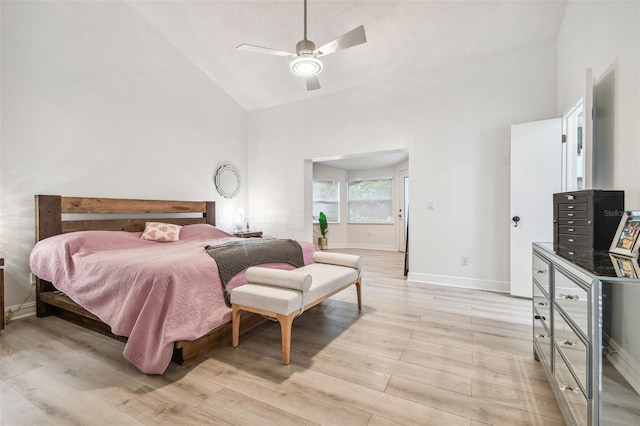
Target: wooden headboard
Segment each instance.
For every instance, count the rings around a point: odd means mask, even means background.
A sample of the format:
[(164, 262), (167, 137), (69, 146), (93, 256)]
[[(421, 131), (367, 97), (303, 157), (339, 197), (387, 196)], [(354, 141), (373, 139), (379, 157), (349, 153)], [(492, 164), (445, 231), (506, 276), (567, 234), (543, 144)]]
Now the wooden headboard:
[[(201, 223), (215, 224), (215, 202), (176, 201), (102, 198), (70, 197), (55, 195), (35, 195), (36, 227), (36, 241), (55, 235), (76, 231), (91, 230), (102, 230), (138, 232), (144, 231), (146, 221), (155, 221), (172, 223), (182, 225)], [(82, 215), (81, 219), (69, 218), (62, 215), (75, 215)], [(109, 218), (115, 214), (129, 217), (125, 218)], [(194, 213), (196, 217), (184, 217), (186, 213)], [(159, 218), (152, 218), (152, 214), (159, 214)], [(143, 215), (145, 216), (136, 219), (135, 215)], [(170, 217), (173, 213), (178, 217)]]

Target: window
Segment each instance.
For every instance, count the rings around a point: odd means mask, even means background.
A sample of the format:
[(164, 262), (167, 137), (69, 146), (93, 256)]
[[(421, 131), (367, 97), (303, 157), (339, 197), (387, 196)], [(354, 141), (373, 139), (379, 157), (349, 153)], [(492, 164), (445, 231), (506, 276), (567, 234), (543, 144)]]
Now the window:
[(360, 180), (348, 182), (348, 221), (351, 223), (394, 223), (393, 216), (393, 179), (379, 179), (375, 180)]
[(340, 217), (340, 186), (339, 181), (325, 181), (313, 180), (313, 211), (314, 223), (317, 223), (320, 212), (324, 212), (327, 218), (327, 221), (331, 223), (339, 223)]

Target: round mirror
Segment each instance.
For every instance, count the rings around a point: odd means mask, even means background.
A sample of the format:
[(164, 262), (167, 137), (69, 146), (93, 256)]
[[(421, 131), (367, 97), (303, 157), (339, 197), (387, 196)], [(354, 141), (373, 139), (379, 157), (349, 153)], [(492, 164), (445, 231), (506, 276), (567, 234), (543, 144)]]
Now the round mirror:
[(215, 175), (215, 183), (217, 191), (226, 198), (232, 198), (236, 196), (240, 189), (240, 177), (236, 169), (230, 165), (222, 165), (217, 171)]

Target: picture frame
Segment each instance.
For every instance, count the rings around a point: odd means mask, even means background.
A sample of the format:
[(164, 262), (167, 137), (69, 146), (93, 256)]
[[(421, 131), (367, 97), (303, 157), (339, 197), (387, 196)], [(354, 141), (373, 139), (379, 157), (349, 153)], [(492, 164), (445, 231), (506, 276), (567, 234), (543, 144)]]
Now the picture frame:
[(640, 211), (625, 211), (615, 234), (609, 251), (615, 253), (627, 256), (634, 256), (637, 254), (640, 247)]
[(609, 255), (613, 264), (616, 274), (619, 277), (638, 279), (640, 276), (640, 267), (638, 263), (638, 259), (635, 257), (630, 257), (618, 255), (619, 254), (610, 253)]

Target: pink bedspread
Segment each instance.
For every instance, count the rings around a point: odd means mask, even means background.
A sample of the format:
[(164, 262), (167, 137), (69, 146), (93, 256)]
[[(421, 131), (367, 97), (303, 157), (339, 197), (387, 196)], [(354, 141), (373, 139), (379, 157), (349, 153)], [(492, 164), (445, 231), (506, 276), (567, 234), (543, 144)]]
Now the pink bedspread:
[[(32, 272), (40, 278), (51, 282), (68, 296), (110, 326), (114, 334), (129, 337), (123, 355), (142, 371), (149, 374), (162, 374), (170, 362), (175, 341), (196, 339), (231, 319), (231, 310), (224, 304), (220, 279), (215, 261), (204, 251), (204, 246), (220, 244), (237, 238), (212, 226), (204, 225), (186, 225), (182, 228), (179, 241), (166, 243), (140, 240), (140, 233), (105, 231), (85, 231), (54, 236), (38, 242), (31, 253), (30, 263)], [(305, 264), (312, 263), (312, 254), (316, 249), (312, 243), (301, 242)], [(226, 288), (231, 289), (246, 282), (243, 272), (234, 277)], [(271, 264), (266, 266), (284, 269), (294, 269), (290, 264)]]

